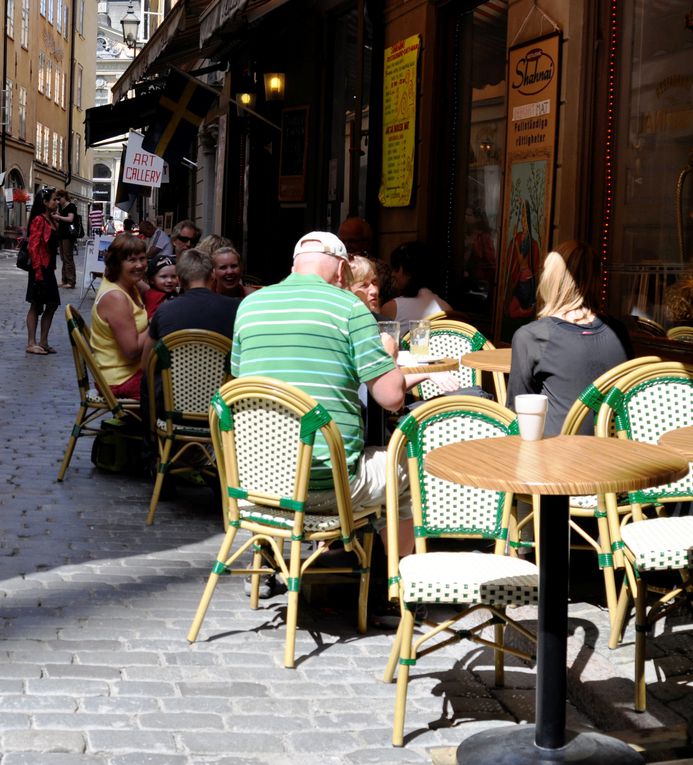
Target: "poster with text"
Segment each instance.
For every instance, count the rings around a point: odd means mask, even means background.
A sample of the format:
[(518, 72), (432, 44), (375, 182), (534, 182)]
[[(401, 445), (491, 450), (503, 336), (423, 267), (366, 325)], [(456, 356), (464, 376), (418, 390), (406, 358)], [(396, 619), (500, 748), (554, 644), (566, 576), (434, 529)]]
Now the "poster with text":
[(510, 48), (508, 68), (507, 129), (501, 257), (496, 319), (496, 340), (510, 341), (516, 328), (535, 318), (537, 284), (542, 264), (549, 248), (559, 101), (559, 76), (560, 32)]
[(384, 58), (382, 167), (379, 200), (384, 207), (397, 207), (408, 206), (411, 202), (414, 176), (416, 111), (417, 75), (420, 46), (420, 37), (415, 35), (398, 42), (386, 49)]

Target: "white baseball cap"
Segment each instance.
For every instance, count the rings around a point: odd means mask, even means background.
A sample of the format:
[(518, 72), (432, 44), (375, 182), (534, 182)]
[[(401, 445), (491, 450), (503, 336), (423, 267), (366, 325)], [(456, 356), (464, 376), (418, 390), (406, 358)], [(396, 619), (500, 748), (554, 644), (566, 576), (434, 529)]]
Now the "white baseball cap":
[(319, 231), (313, 231), (301, 237), (294, 249), (293, 259), (299, 255), (304, 254), (325, 254), (340, 258), (349, 262), (349, 258), (346, 247), (340, 239), (335, 235), (329, 232)]

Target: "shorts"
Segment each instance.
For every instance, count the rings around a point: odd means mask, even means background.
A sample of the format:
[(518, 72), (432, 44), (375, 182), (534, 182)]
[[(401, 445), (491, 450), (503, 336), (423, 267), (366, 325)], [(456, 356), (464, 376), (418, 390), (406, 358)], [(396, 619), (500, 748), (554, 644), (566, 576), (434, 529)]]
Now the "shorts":
[(143, 374), (143, 370), (138, 370), (132, 377), (120, 384), (109, 386), (114, 395), (120, 398), (126, 398), (140, 400), (141, 392), (141, 385)]

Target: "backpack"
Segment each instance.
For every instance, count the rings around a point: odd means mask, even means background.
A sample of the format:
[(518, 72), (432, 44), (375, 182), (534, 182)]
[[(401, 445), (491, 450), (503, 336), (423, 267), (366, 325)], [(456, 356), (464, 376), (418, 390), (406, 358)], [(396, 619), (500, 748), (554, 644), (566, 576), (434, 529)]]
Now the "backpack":
[(69, 225), (70, 238), (74, 240), (83, 238), (85, 235), (81, 216), (77, 213), (74, 213), (73, 220)]

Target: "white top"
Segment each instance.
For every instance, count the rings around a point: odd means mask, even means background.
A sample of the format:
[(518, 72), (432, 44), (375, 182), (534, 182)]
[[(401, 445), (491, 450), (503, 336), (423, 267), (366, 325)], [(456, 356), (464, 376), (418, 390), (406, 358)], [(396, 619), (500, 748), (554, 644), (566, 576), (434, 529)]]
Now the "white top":
[(397, 309), (395, 319), (400, 322), (421, 319), (440, 311), (449, 311), (454, 309), (445, 301), (427, 288), (423, 287), (419, 291), (416, 297), (399, 297), (395, 298)]
[(156, 229), (149, 242), (149, 247), (157, 247), (161, 251), (156, 255), (161, 256), (175, 257), (172, 243), (170, 237), (161, 229)]

